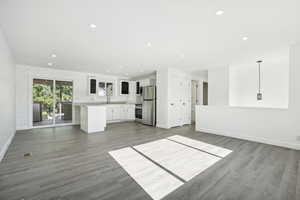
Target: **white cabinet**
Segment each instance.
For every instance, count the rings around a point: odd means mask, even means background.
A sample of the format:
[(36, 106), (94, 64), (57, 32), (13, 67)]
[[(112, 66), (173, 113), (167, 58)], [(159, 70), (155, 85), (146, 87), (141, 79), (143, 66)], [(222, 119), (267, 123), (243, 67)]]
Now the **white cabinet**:
[(136, 81), (130, 81), (129, 84), (129, 92), (130, 96), (134, 96), (135, 98), (136, 94)]
[(120, 106), (120, 118), (121, 120), (125, 120), (127, 117), (127, 107), (125, 106)]
[(109, 106), (107, 106), (106, 113), (106, 117), (108, 122), (109, 121), (113, 120), (113, 108)]
[(119, 120), (121, 119), (121, 115), (120, 106), (118, 105), (107, 105), (106, 108), (107, 106), (107, 111), (106, 115), (107, 117), (107, 121), (114, 121)]
[(135, 120), (135, 105), (133, 104), (120, 104), (116, 105), (107, 105), (107, 112), (106, 114), (108, 124), (110, 122), (127, 121), (131, 120)]
[(81, 106), (80, 115), (81, 113), (81, 119), (80, 128), (87, 133), (90, 133), (104, 131), (106, 126), (106, 107), (104, 106), (91, 106), (83, 105), (85, 106)]
[(129, 105), (125, 106), (125, 109), (124, 109), (126, 113), (125, 116), (126, 116), (125, 119), (128, 120), (135, 120), (135, 105)]
[(113, 120), (120, 120), (121, 118), (120, 110), (120, 106), (115, 106), (117, 107), (113, 107), (113, 111), (112, 116)]
[(120, 106), (120, 112), (121, 120), (135, 120), (135, 105), (124, 105)]
[(151, 85), (150, 80), (151, 79), (142, 79), (144, 80), (139, 80), (140, 84), (141, 87), (150, 86)]

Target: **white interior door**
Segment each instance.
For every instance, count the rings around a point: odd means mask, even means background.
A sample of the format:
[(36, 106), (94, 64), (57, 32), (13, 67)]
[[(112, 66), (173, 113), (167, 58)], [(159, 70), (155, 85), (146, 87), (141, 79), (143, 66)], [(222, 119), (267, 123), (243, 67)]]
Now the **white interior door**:
[(169, 77), (169, 96), (168, 107), (169, 125), (170, 127), (181, 126), (183, 125), (183, 117), (182, 112), (183, 108), (183, 102), (184, 90), (183, 92), (184, 85), (183, 80), (181, 77), (174, 75), (173, 75)]
[(182, 114), (183, 118), (182, 120), (182, 124), (190, 124), (191, 122), (191, 81), (189, 80), (183, 80), (182, 91), (183, 91), (182, 102)]

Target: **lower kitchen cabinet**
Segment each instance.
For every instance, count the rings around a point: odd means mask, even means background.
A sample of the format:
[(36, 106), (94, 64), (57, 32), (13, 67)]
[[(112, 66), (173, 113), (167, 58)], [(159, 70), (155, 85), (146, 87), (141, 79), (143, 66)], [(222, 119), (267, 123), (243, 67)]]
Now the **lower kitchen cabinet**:
[(116, 105), (107, 105), (106, 113), (107, 123), (117, 122), (122, 121), (126, 121), (135, 120), (135, 105), (133, 104), (120, 104)]

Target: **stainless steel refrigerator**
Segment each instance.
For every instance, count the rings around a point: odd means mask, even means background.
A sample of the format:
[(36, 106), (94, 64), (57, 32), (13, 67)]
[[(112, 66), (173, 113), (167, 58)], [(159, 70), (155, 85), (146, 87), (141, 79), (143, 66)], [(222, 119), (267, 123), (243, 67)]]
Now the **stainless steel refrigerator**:
[(142, 123), (145, 124), (153, 126), (157, 125), (156, 124), (156, 90), (155, 86), (147, 86), (142, 88), (142, 100), (143, 98), (142, 107)]

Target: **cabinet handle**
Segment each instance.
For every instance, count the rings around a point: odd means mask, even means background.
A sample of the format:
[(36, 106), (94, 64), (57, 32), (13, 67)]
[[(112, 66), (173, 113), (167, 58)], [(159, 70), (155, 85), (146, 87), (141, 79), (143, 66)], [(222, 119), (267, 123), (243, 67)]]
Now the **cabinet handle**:
[(170, 103), (171, 106), (175, 105), (173, 104), (175, 103)]

